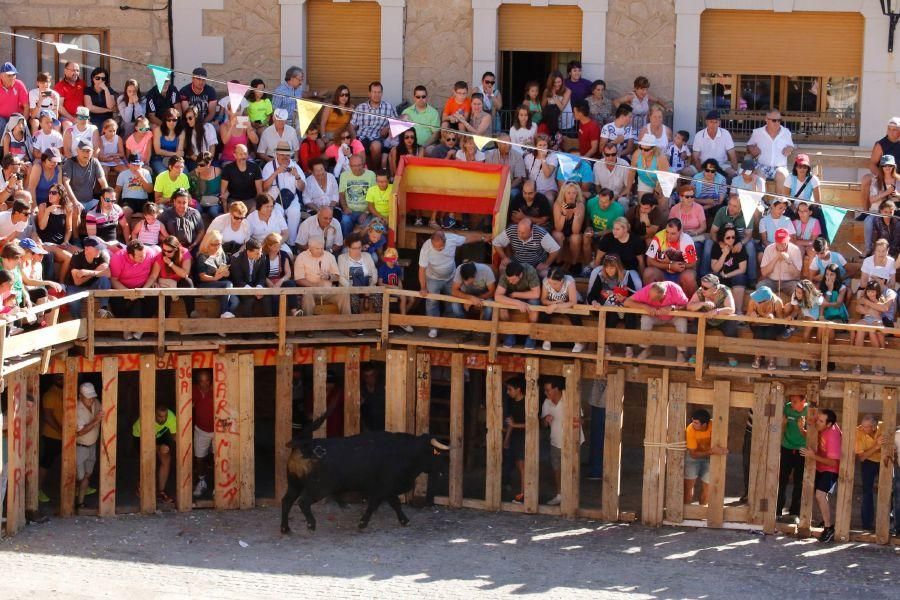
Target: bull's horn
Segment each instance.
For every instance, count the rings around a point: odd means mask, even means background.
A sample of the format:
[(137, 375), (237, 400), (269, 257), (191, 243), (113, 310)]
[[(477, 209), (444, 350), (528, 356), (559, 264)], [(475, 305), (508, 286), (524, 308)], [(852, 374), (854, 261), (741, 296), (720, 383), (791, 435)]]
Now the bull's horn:
[(439, 450), (445, 451), (449, 451), (450, 447), (442, 443), (435, 438), (431, 438), (431, 445), (435, 448)]

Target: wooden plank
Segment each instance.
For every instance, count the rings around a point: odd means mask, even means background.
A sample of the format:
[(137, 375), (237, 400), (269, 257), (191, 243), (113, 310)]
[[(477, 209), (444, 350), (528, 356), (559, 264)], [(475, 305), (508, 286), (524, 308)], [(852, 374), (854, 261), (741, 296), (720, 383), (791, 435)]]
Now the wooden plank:
[(284, 353), (279, 353), (276, 366), (275, 399), (275, 449), (274, 465), (275, 493), (276, 500), (283, 498), (287, 490), (287, 460), (291, 450), (287, 446), (292, 437), (292, 421), (293, 365), (292, 361), (293, 353), (293, 345), (287, 345)]
[(164, 352), (165, 344), (166, 318), (165, 317), (165, 297), (161, 295), (157, 297), (157, 325), (156, 329), (157, 339), (156, 350), (157, 356), (161, 356)]
[(540, 359), (536, 357), (527, 357), (525, 363), (525, 429), (524, 474), (523, 488), (525, 512), (534, 514), (538, 512), (539, 501), (540, 439), (540, 422), (539, 418), (540, 410), (539, 397), (540, 393), (539, 386)]
[[(430, 354), (423, 352), (416, 356), (417, 366), (415, 380), (416, 384), (415, 405), (415, 435), (421, 435), (429, 432), (430, 418), (431, 376)], [(424, 497), (427, 491), (428, 480), (427, 474), (423, 473), (416, 478), (414, 490), (414, 497)]]
[(607, 521), (618, 521), (620, 516), (619, 505), (621, 485), (622, 428), (623, 424), (625, 378), (624, 370), (620, 369), (613, 373), (607, 378), (605, 418), (602, 495), (601, 499), (603, 519)]
[(215, 495), (214, 500), (216, 509), (237, 509), (239, 505), (240, 466), (239, 449), (239, 391), (232, 373), (237, 374), (238, 362), (236, 354), (230, 353), (215, 356), (213, 370), (214, 382), (215, 430), (214, 434), (215, 454)]
[(255, 449), (254, 445), (255, 403), (254, 367), (252, 354), (245, 353), (239, 356), (239, 428), (240, 450), (240, 509), (249, 509), (255, 507)]
[(15, 535), (25, 524), (25, 493), (24, 486), (25, 458), (24, 445), (27, 433), (25, 425), (27, 406), (27, 385), (25, 372), (19, 371), (9, 375), (7, 381), (7, 437), (6, 468), (7, 472), (6, 509), (6, 532), (8, 536)]
[[(449, 506), (457, 508), (461, 507), (463, 503), (464, 449), (464, 356), (461, 352), (452, 353), (451, 361), (450, 433), (449, 496)], [(395, 351), (388, 351), (388, 358), (387, 369), (390, 376), (393, 361), (399, 361), (399, 358), (390, 358)], [(389, 400), (387, 404), (389, 408), (395, 401)], [(389, 385), (388, 394), (392, 393)]]
[(502, 368), (497, 364), (487, 366), (486, 375), (486, 464), (485, 487), (485, 502), (487, 510), (500, 510), (502, 482), (502, 450), (503, 428), (503, 391)]
[(698, 327), (696, 342), (695, 367), (695, 378), (698, 382), (703, 380), (703, 373), (705, 357), (706, 335), (706, 319), (704, 316), (700, 316), (697, 320), (697, 329)]
[(673, 382), (669, 384), (667, 442), (670, 447), (666, 449), (666, 471), (665, 514), (666, 522), (679, 523), (684, 520), (684, 467), (686, 451), (678, 448), (672, 448), (673, 445), (683, 445), (685, 441), (686, 429), (686, 406), (688, 391), (687, 384), (682, 382)]
[(101, 425), (99, 455), (99, 500), (98, 515), (103, 516), (114, 516), (116, 512), (117, 490), (117, 457), (118, 405), (118, 361), (116, 357), (103, 357), (102, 362), (102, 377), (101, 404), (103, 415)]
[(841, 458), (839, 468), (836, 503), (834, 519), (835, 539), (839, 542), (849, 541), (850, 524), (853, 507), (853, 496), (855, 465), (855, 447), (858, 419), (860, 392), (860, 384), (856, 382), (847, 382), (844, 386), (844, 394), (841, 419), (842, 441)]
[[(406, 431), (406, 404), (407, 350), (392, 349), (387, 352), (386, 359), (386, 410), (385, 427), (386, 431), (402, 432)], [(462, 394), (462, 383), (460, 383), (460, 394)]]
[(283, 294), (279, 296), (278, 309), (278, 329), (277, 333), (278, 339), (278, 352), (283, 353), (286, 345), (287, 325), (287, 296)]
[[(707, 526), (715, 528), (722, 528), (724, 520), (724, 506), (727, 458), (727, 454), (713, 454), (710, 458), (710, 482)], [(714, 384), (714, 391), (715, 401), (712, 413), (712, 423), (713, 427), (711, 443), (713, 447), (721, 447), (728, 448), (730, 384), (727, 380), (716, 380)]]
[[(876, 528), (875, 532), (877, 544), (886, 544), (890, 542), (890, 523), (892, 476), (894, 467), (883, 460), (880, 467), (878, 482), (878, 490), (876, 500)], [(887, 387), (881, 389), (882, 404), (881, 429), (884, 440), (882, 448), (882, 457), (890, 456), (893, 449), (893, 437), (890, 432), (896, 432), (897, 418), (897, 388)], [(900, 515), (896, 515), (895, 519), (900, 519)]]
[[(324, 414), (328, 408), (327, 403), (327, 369), (328, 365), (327, 358), (327, 352), (325, 348), (318, 348), (314, 351), (313, 374), (313, 413), (312, 418), (315, 419)], [(327, 434), (327, 428), (324, 424), (311, 434), (313, 438), (324, 438)]]
[(29, 417), (26, 421), (25, 450), (25, 503), (27, 511), (37, 511), (39, 506), (38, 474), (39, 470), (38, 459), (39, 453), (40, 373), (38, 366), (27, 369), (28, 398), (31, 405)]
[[(52, 347), (48, 347), (42, 351), (40, 373), (46, 373), (49, 367), (50, 360), (52, 353)], [(59, 316), (59, 308), (54, 308), (46, 315), (45, 320), (47, 323), (47, 328), (55, 328), (58, 322)]]
[(605, 351), (606, 341), (606, 320), (605, 315), (601, 314), (598, 319), (597, 332), (597, 342), (595, 372), (598, 377), (606, 374), (607, 364)]
[(582, 364), (580, 360), (576, 360), (573, 364), (567, 364), (562, 368), (566, 383), (563, 413), (564, 417), (563, 444), (561, 462), (561, 500), (560, 509), (563, 516), (574, 518), (577, 514), (580, 502), (580, 478), (582, 421), (581, 408), (581, 382)]
[(494, 308), (492, 312), (491, 327), (488, 352), (488, 360), (492, 362), (497, 360), (498, 333), (499, 323), (499, 319), (500, 309)]
[[(809, 537), (812, 518), (815, 492), (814, 488), (815, 472), (815, 459), (810, 455), (805, 459), (799, 520), (797, 531), (803, 537)], [(815, 425), (818, 409), (812, 405), (819, 403), (818, 384), (808, 383), (805, 396), (808, 404), (806, 422), (807, 426), (806, 447), (814, 453), (817, 449), (818, 435)]]
[(753, 425), (751, 441), (749, 494), (748, 501), (750, 508), (750, 519), (752, 523), (762, 525), (765, 512), (770, 509), (774, 512), (775, 506), (768, 507), (768, 502), (765, 498), (765, 459), (768, 446), (769, 433), (768, 420), (766, 416), (766, 407), (770, 405), (770, 383), (758, 382), (754, 386)]
[(386, 347), (388, 343), (388, 339), (390, 328), (390, 322), (391, 318), (390, 309), (391, 290), (388, 288), (384, 288), (384, 293), (382, 305), (380, 340), (380, 347)]
[(85, 349), (85, 355), (90, 360), (94, 359), (95, 349), (94, 345), (95, 339), (95, 334), (94, 323), (96, 319), (97, 311), (97, 299), (93, 296), (89, 296), (86, 301), (87, 311), (86, 321), (87, 323), (87, 337)]
[(829, 333), (825, 328), (819, 327), (817, 333), (818, 339), (821, 345), (821, 350), (819, 375), (822, 380), (827, 379), (828, 375), (829, 349), (830, 346)]
[(192, 389), (193, 381), (192, 358), (190, 354), (178, 354), (175, 373), (177, 431), (178, 431), (176, 450), (175, 469), (176, 495), (175, 502), (177, 511), (188, 511), (192, 509), (193, 495), (193, 406)]
[(777, 498), (777, 491), (779, 475), (782, 417), (781, 410), (784, 404), (784, 386), (780, 382), (772, 385), (769, 404), (771, 408), (764, 409), (763, 414), (767, 415), (765, 420), (769, 433), (765, 457), (765, 477), (763, 489), (763, 497), (766, 501), (767, 509), (763, 516), (763, 530), (767, 533), (774, 533), (776, 521), (775, 511)]
[(142, 513), (151, 514), (156, 511), (157, 477), (156, 473), (157, 461), (157, 448), (155, 440), (156, 370), (155, 358), (151, 355), (142, 355), (140, 359), (140, 373), (139, 377), (140, 397), (139, 417), (140, 421), (140, 508)]
[(74, 515), (74, 506), (76, 498), (76, 449), (78, 376), (77, 363), (74, 358), (67, 358), (63, 389), (62, 455), (61, 460), (61, 481), (60, 504), (59, 513), (62, 518)]
[(645, 431), (645, 438), (641, 520), (644, 524), (654, 526), (658, 525), (662, 522), (660, 508), (661, 500), (659, 492), (660, 482), (662, 478), (661, 465), (663, 455), (661, 446), (664, 442), (667, 422), (665, 415), (666, 405), (664, 383), (662, 378), (649, 378), (647, 385), (647, 415)]
[(417, 387), (417, 362), (418, 348), (415, 346), (409, 346), (407, 351), (406, 370), (406, 378), (405, 409), (406, 407), (405, 421), (406, 427), (402, 430), (408, 433), (415, 433), (416, 425), (416, 409)]
[[(358, 347), (354, 347), (347, 350), (347, 357), (344, 368), (344, 436), (351, 436), (360, 433), (360, 351)], [(431, 355), (423, 354), (430, 359)]]

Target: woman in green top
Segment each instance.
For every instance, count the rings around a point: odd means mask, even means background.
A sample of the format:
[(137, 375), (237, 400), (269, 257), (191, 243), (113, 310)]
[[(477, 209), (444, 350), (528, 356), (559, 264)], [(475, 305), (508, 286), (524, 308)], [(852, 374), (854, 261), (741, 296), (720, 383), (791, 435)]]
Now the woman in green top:
[(171, 156), (167, 162), (167, 170), (159, 174), (154, 182), (155, 202), (161, 207), (168, 207), (171, 203), (172, 194), (179, 189), (187, 190), (190, 189), (190, 181), (188, 175), (184, 174), (185, 165), (185, 161), (183, 157), (177, 156)]
[(220, 199), (221, 191), (222, 174), (221, 170), (213, 164), (212, 154), (205, 152), (199, 156), (195, 170), (190, 175), (191, 185), (190, 189), (193, 197), (199, 198), (200, 210), (208, 214), (210, 218), (214, 218), (223, 212)]
[(250, 84), (250, 88), (244, 98), (249, 102), (246, 111), (248, 117), (254, 128), (259, 133), (270, 124), (273, 111), (273, 107), (270, 98), (262, 91), (266, 88), (263, 80), (257, 78), (252, 80)]

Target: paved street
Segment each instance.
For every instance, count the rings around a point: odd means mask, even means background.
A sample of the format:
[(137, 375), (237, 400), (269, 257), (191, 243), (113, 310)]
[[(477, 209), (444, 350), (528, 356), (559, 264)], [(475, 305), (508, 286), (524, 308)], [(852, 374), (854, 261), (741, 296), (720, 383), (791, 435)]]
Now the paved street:
[(119, 517), (115, 519), (77, 518), (30, 527), (16, 538), (0, 541), (0, 598), (200, 598), (421, 597), (452, 598), (495, 597), (522, 594), (556, 597), (629, 598), (710, 597), (714, 598), (837, 597), (896, 598), (900, 576), (900, 550), (859, 544), (820, 545), (816, 542), (739, 532), (666, 528), (650, 529), (637, 525), (611, 525), (598, 522), (438, 508), (408, 509), (410, 527), (400, 528), (391, 510), (383, 506), (365, 533), (354, 529), (361, 509), (320, 503), (314, 507), (319, 523), (317, 532), (308, 534), (298, 509), (292, 514), (293, 535), (279, 535), (277, 509), (221, 513), (210, 511)]

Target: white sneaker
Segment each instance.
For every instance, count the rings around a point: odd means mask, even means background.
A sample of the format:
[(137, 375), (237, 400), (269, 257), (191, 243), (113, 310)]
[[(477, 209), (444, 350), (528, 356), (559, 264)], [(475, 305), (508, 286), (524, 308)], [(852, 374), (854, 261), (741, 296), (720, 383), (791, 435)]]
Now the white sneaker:
[(131, 331), (124, 331), (123, 334), (123, 339), (127, 341), (132, 339), (133, 336)]
[(542, 344), (542, 349), (545, 351), (550, 351), (552, 348), (552, 343), (549, 341), (544, 341)]
[(223, 313), (222, 314), (220, 318), (226, 319), (235, 318), (235, 316), (232, 312), (228, 311), (227, 311)]
[(208, 485), (204, 477), (200, 477), (193, 491), (193, 497), (198, 498), (202, 496), (206, 493), (208, 489)]
[(97, 313), (97, 317), (103, 319), (111, 318), (112, 317), (112, 313), (108, 310), (103, 308), (99, 308)]
[(142, 338), (143, 334), (143, 332), (133, 332), (132, 335), (135, 340), (139, 340)]
[(401, 329), (408, 333), (412, 333), (415, 331), (413, 327), (409, 325), (400, 325)]
[(296, 308), (291, 310), (291, 316), (295, 317), (302, 316), (303, 316), (304, 313), (302, 309)]
[(438, 335), (438, 330), (435, 328), (430, 328), (428, 332), (428, 337), (431, 338), (436, 338)]
[(573, 346), (572, 352), (575, 353), (579, 353), (583, 351), (585, 347), (583, 343), (575, 343)]
[(560, 505), (561, 501), (561, 497), (558, 493), (557, 495), (550, 499), (546, 504), (549, 506), (555, 506)]

